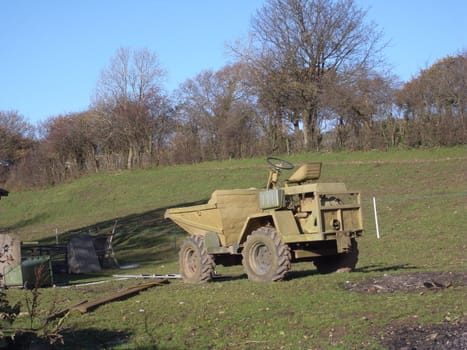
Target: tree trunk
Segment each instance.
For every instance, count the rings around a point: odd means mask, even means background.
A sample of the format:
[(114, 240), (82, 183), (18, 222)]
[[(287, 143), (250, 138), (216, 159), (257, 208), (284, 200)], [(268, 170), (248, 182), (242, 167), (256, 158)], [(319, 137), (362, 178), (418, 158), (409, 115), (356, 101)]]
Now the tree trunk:
[(131, 143), (130, 144), (128, 148), (127, 168), (128, 169), (132, 169), (133, 160), (134, 156), (133, 147)]

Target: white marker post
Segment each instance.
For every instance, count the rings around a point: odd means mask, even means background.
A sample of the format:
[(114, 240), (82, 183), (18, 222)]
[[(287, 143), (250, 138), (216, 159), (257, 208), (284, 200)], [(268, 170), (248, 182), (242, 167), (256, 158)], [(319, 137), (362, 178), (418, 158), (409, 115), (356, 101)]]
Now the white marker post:
[(373, 197), (373, 204), (375, 220), (376, 230), (376, 235), (377, 239), (380, 239), (380, 235), (379, 228), (378, 218), (376, 204), (376, 199), (377, 198)]

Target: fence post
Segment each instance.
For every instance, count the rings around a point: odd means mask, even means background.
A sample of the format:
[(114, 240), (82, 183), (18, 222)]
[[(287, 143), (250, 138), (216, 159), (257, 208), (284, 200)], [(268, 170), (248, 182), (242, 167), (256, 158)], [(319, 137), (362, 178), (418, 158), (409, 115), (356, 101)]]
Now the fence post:
[(380, 239), (379, 225), (378, 221), (378, 217), (376, 203), (376, 199), (373, 195), (373, 204), (375, 220), (376, 230), (376, 235), (377, 239)]

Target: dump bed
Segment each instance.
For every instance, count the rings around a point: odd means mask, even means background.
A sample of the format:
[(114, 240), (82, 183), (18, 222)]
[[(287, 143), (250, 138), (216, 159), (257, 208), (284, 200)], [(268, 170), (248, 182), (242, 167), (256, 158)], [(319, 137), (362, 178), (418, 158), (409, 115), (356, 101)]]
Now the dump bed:
[(237, 240), (238, 235), (240, 234), (244, 223), (249, 215), (260, 211), (259, 207), (258, 198), (259, 190), (255, 189), (236, 189), (232, 190), (215, 190), (207, 204), (185, 207), (168, 209), (165, 213), (165, 218), (169, 218), (192, 235), (204, 235), (209, 232), (213, 232), (217, 233), (223, 246), (229, 246), (234, 244)]

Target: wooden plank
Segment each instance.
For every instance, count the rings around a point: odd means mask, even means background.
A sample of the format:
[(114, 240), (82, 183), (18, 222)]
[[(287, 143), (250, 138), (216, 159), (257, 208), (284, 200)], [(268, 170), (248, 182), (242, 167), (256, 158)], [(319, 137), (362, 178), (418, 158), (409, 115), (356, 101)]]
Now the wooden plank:
[(167, 279), (162, 281), (153, 281), (129, 287), (121, 291), (115, 293), (109, 296), (92, 301), (87, 302), (79, 305), (72, 308), (72, 310), (77, 310), (81, 312), (81, 313), (85, 313), (94, 309), (101, 305), (114, 301), (123, 299), (134, 295), (139, 293), (139, 292), (156, 286), (166, 284), (170, 282)]
[(83, 304), (89, 302), (86, 300), (84, 300), (72, 306), (68, 307), (49, 316), (42, 320), (43, 325), (44, 324), (54, 320), (58, 318), (60, 318), (64, 316), (69, 312), (75, 308)]

